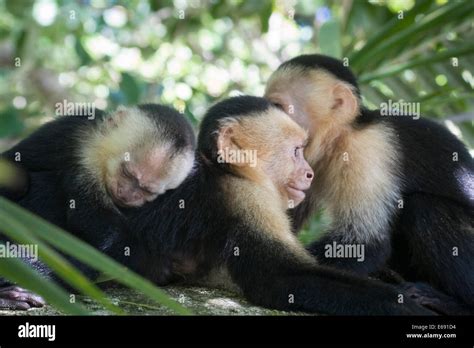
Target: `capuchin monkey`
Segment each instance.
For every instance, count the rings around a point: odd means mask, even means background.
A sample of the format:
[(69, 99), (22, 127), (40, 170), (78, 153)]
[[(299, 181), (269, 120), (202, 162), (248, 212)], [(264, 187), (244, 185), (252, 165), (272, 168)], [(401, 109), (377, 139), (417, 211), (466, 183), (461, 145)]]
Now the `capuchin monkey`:
[(28, 173), (59, 171), (67, 170), (71, 168), (77, 170), (76, 180), (85, 189), (91, 189), (100, 199), (104, 206), (140, 206), (168, 190), (176, 187), (182, 182), (192, 168), (194, 156), (195, 137), (191, 126), (183, 116), (173, 109), (158, 104), (146, 104), (135, 107), (119, 107), (116, 112), (105, 114), (97, 109), (94, 120), (78, 116), (65, 116), (46, 124), (31, 135), (6, 152), (2, 156), (18, 165)]
[[(119, 208), (126, 207), (139, 207), (181, 184), (192, 169), (194, 163), (195, 137), (192, 127), (183, 115), (168, 107), (154, 104), (146, 104), (133, 107), (120, 107), (114, 112), (107, 114), (97, 110), (94, 120), (78, 116), (64, 116), (46, 124), (1, 156), (15, 164), (27, 177), (23, 188), (16, 188), (14, 194), (3, 189), (6, 196), (20, 205), (82, 239), (107, 254), (120, 232), (127, 233), (127, 225)], [(10, 287), (11, 291), (5, 290), (0, 291), (0, 308), (4, 299), (4, 307), (16, 305), (21, 308), (38, 304), (37, 298), (33, 297), (30, 303), (11, 303), (16, 287)], [(34, 267), (47, 276), (51, 271), (40, 262)], [(90, 272), (77, 265), (86, 275)], [(21, 298), (26, 298), (22, 292)]]
[(122, 245), (117, 248), (130, 247), (131, 255), (122, 262), (141, 274), (161, 285), (177, 281), (193, 284), (224, 287), (238, 291), (254, 304), (282, 310), (347, 315), (390, 315), (433, 314), (408, 298), (399, 304), (399, 293), (394, 287), (374, 280), (356, 278), (319, 265), (298, 241), (292, 230), (287, 211), (289, 206), (300, 204), (313, 178), (313, 172), (302, 155), (308, 136), (288, 115), (263, 98), (243, 96), (225, 100), (212, 107), (203, 119), (199, 134), (195, 169), (180, 186), (137, 209), (123, 209), (134, 234), (124, 234)]
[[(467, 307), (474, 308), (474, 162), (464, 145), (444, 127), (432, 121), (405, 116), (383, 116), (380, 110), (369, 110), (362, 105), (360, 92), (355, 76), (338, 60), (320, 55), (303, 55), (285, 62), (276, 70), (268, 81), (265, 96), (309, 132), (309, 142), (304, 154), (315, 172), (315, 179), (305, 201), (291, 212), (294, 232), (298, 231), (311, 214), (321, 207), (326, 209), (332, 219), (332, 225), (326, 233), (309, 247), (309, 251), (322, 263), (365, 276), (388, 266), (410, 281), (425, 282), (459, 300)], [(330, 250), (347, 247), (364, 246), (364, 259), (336, 257)]]

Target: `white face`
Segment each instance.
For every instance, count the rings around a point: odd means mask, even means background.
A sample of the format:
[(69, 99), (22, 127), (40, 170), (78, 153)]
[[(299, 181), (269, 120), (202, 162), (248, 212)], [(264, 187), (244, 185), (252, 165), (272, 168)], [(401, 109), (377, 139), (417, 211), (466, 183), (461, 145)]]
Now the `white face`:
[(194, 153), (191, 149), (175, 154), (170, 146), (162, 146), (160, 147), (155, 147), (144, 155), (137, 158), (130, 156), (130, 160), (126, 161), (121, 158), (110, 159), (107, 166), (106, 185), (108, 191), (113, 201), (120, 206), (133, 207), (138, 207), (157, 198), (157, 196), (177, 187), (182, 183), (192, 169), (194, 162)]
[[(305, 191), (309, 189), (314, 175), (313, 171), (305, 159), (303, 154), (307, 139), (307, 133), (284, 112), (273, 107), (266, 112), (254, 118), (238, 122), (236, 127), (241, 129), (232, 133), (238, 140), (238, 148), (249, 149), (259, 149), (257, 155), (259, 159), (255, 171), (263, 171), (264, 177), (268, 178), (281, 195), (282, 202), (288, 207), (288, 200), (292, 201), (293, 208), (301, 203), (305, 197)], [(268, 124), (272, 125), (270, 130)]]

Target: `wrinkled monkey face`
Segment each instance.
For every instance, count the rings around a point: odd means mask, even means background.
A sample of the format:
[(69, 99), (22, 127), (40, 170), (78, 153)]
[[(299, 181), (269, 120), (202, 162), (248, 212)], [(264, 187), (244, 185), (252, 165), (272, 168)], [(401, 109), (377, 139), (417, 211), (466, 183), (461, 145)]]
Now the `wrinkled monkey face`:
[[(114, 159), (108, 161), (106, 180), (107, 190), (116, 204), (120, 206), (129, 207), (138, 207), (154, 199), (168, 190), (176, 188), (185, 178), (192, 168), (194, 161), (194, 154), (191, 148), (178, 153), (174, 153), (170, 150), (170, 146), (164, 146), (156, 146), (149, 151), (147, 151), (141, 156), (133, 157), (133, 153), (128, 161), (123, 159), (122, 157)], [(135, 151), (135, 153), (140, 153), (140, 151)]]

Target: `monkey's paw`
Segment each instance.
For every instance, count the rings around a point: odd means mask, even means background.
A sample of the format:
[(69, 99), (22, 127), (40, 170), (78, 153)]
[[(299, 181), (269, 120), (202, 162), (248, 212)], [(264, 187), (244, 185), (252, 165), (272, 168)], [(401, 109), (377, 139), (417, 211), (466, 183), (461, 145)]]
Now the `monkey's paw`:
[(43, 298), (29, 291), (24, 289), (17, 286), (9, 286), (4, 288), (0, 288), (0, 309), (25, 310), (36, 307), (43, 307), (46, 303)]

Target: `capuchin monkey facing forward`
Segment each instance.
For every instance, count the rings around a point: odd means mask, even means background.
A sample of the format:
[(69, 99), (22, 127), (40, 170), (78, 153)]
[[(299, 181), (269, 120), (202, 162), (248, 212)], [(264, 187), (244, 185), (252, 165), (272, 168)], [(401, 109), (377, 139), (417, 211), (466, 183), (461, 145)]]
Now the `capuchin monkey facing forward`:
[[(3, 189), (2, 194), (29, 210), (71, 233), (111, 256), (112, 245), (122, 233), (128, 233), (127, 224), (120, 209), (124, 207), (139, 207), (169, 190), (176, 188), (190, 172), (194, 164), (195, 136), (191, 126), (184, 116), (169, 107), (153, 104), (146, 104), (133, 107), (120, 107), (114, 112), (107, 114), (97, 110), (94, 120), (79, 116), (64, 116), (46, 124), (2, 155), (26, 174), (26, 180), (23, 188), (18, 188), (13, 192)], [(26, 293), (12, 287), (0, 290), (0, 307), (25, 308), (37, 304), (36, 297), (28, 298)], [(33, 266), (48, 277), (52, 275), (49, 269), (39, 262)], [(90, 270), (76, 264), (82, 271), (91, 276)], [(26, 301), (14, 301), (16, 296)]]
[(131, 255), (124, 263), (139, 273), (160, 284), (182, 281), (186, 283), (225, 287), (242, 292), (247, 299), (258, 305), (289, 311), (300, 311), (338, 315), (388, 315), (433, 314), (408, 298), (399, 303), (401, 293), (391, 286), (373, 280), (356, 278), (331, 269), (318, 266), (317, 262), (301, 245), (292, 231), (287, 207), (300, 204), (313, 179), (313, 172), (302, 155), (308, 136), (290, 117), (263, 98), (243, 96), (225, 100), (212, 107), (203, 119), (199, 133), (196, 168), (178, 188), (137, 209), (125, 209), (125, 214), (134, 233), (126, 235), (123, 245), (131, 246)]
[[(268, 81), (265, 96), (288, 114), (309, 132), (309, 143), (305, 150), (305, 156), (315, 172), (315, 179), (306, 200), (292, 212), (293, 230), (298, 231), (311, 214), (321, 207), (325, 208), (332, 218), (332, 226), (323, 236), (308, 248), (321, 263), (367, 276), (388, 266), (410, 281), (424, 281), (463, 302), (466, 307), (474, 308), (474, 162), (464, 145), (444, 127), (432, 121), (405, 116), (382, 116), (380, 110), (369, 110), (362, 106), (360, 93), (355, 76), (338, 60), (320, 55), (303, 55), (283, 63)], [(364, 261), (348, 257), (336, 257), (329, 249), (360, 245), (365, 247)]]

